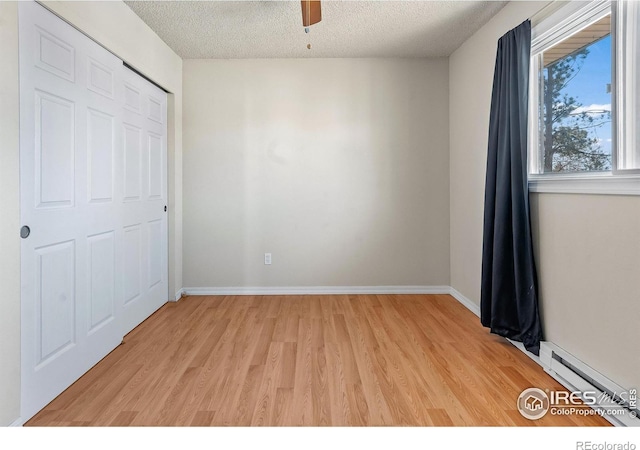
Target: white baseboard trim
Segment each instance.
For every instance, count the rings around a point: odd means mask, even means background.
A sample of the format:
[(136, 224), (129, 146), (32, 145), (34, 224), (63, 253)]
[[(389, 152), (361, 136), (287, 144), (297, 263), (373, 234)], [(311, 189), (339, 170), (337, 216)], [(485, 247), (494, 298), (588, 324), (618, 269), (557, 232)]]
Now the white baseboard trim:
[(178, 302), (184, 294), (184, 289), (179, 289), (175, 294), (175, 299), (171, 301)]
[(451, 286), (449, 294), (457, 300), (464, 306), (472, 312), (477, 316), (480, 317), (480, 309), (478, 305), (474, 302), (452, 287)]
[(511, 340), (512, 339), (507, 339), (508, 341), (526, 355), (539, 365), (543, 366), (542, 362), (539, 356), (537, 356), (530, 352), (526, 350), (526, 349), (523, 344), (523, 343)]
[(362, 294), (450, 294), (450, 286), (294, 286), (292, 287), (186, 287), (181, 290), (187, 295), (199, 295), (203, 296), (208, 295), (319, 295)]
[(20, 417), (17, 419), (8, 426), (11, 427), (22, 427), (24, 424), (24, 420), (21, 418), (23, 417)]

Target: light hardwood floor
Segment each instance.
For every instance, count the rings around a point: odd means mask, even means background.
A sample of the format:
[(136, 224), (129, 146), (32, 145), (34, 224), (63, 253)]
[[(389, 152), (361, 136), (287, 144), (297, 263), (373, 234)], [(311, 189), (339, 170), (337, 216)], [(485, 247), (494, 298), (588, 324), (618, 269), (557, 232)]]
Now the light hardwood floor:
[(437, 426), (497, 426), (501, 425), (542, 426), (609, 425), (602, 417), (547, 416), (535, 422), (523, 418), (516, 409), (516, 398), (527, 387), (563, 389), (533, 361), (503, 339), (482, 328), (477, 317), (448, 295), (336, 295), (330, 296), (227, 296), (187, 297), (176, 303), (168, 303), (128, 335), (122, 344), (27, 423), (34, 426), (260, 426), (372, 426), (395, 425)]

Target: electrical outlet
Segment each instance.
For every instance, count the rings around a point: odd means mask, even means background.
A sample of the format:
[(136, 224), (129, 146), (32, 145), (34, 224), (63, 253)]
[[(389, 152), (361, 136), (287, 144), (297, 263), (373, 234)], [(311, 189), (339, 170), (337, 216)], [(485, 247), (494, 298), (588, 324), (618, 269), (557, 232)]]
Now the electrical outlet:
[(265, 253), (264, 256), (264, 264), (267, 265), (271, 265), (272, 259), (271, 253)]

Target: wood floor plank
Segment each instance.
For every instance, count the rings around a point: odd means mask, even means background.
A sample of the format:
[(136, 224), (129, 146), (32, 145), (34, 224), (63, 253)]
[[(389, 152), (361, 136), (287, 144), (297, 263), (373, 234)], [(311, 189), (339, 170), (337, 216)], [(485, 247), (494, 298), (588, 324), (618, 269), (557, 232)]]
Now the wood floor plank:
[[(371, 425), (381, 426), (393, 424), (390, 411), (380, 388), (380, 383), (375, 374), (374, 367), (372, 360), (372, 350), (378, 347), (377, 342), (366, 322), (364, 315), (356, 313), (359, 319), (349, 323), (351, 342), (362, 383), (363, 392), (369, 409)], [(360, 311), (357, 307), (353, 311)]]
[(134, 418), (137, 416), (138, 412), (134, 411), (120, 411), (116, 417), (109, 425), (111, 426), (122, 427), (128, 426), (132, 423)]
[(197, 411), (190, 425), (198, 427), (207, 427), (211, 425), (213, 421), (215, 415), (215, 411)]
[(324, 347), (312, 349), (311, 361), (312, 369), (311, 401), (312, 405), (312, 413), (311, 424), (319, 426), (327, 426), (331, 424), (331, 404), (328, 389), (328, 381), (327, 366)]
[(282, 365), (282, 356), (284, 352), (284, 342), (272, 342), (270, 346), (264, 373), (261, 382), (260, 388), (258, 392), (258, 399), (251, 423), (254, 426), (268, 426), (274, 424), (274, 412), (276, 404), (276, 395), (278, 388), (278, 384), (281, 377)]
[(289, 423), (298, 426), (308, 426), (313, 424), (312, 385), (313, 372), (312, 367), (312, 349), (311, 343), (312, 337), (312, 321), (308, 319), (299, 321), (297, 340), (295, 348), (295, 354), (290, 355), (288, 359), (295, 358), (295, 367), (292, 367), (286, 378), (293, 376), (293, 383), (283, 387), (292, 387), (292, 392), (294, 405), (288, 413), (290, 414), (295, 412), (295, 416), (289, 416)]
[(605, 426), (609, 424), (600, 416), (548, 416), (529, 422), (516, 409), (517, 396), (527, 387), (555, 390), (563, 390), (541, 367), (505, 340), (490, 333), (479, 324), (478, 318), (448, 295), (317, 295), (313, 296), (218, 296), (184, 297), (180, 302), (165, 305), (125, 337), (124, 342), (28, 422), (27, 426), (427, 426)]
[(264, 370), (264, 365), (255, 365), (250, 367), (245, 378), (243, 380), (243, 384), (237, 403), (233, 425), (240, 426), (250, 426), (252, 417), (258, 397), (258, 391)]
[(293, 388), (282, 388), (278, 387), (276, 391), (273, 408), (272, 419), (269, 423), (263, 425), (272, 426), (286, 426), (290, 424), (290, 419), (289, 415), (293, 401)]

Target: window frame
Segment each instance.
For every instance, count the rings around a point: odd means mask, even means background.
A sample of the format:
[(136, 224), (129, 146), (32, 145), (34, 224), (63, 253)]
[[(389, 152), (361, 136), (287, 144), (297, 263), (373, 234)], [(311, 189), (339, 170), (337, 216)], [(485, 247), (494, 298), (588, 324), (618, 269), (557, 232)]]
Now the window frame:
[[(625, 169), (619, 168), (620, 164), (618, 164), (619, 159), (628, 158), (625, 147), (628, 143), (624, 137), (628, 126), (634, 127), (634, 133), (638, 133), (638, 128), (640, 128), (640, 117), (638, 117), (636, 123), (630, 123), (625, 116), (624, 111), (626, 108), (626, 97), (623, 92), (625, 87), (624, 78), (629, 74), (626, 69), (626, 65), (628, 61), (624, 58), (623, 50), (623, 45), (619, 45), (624, 37), (622, 26), (618, 26), (618, 20), (621, 9), (626, 9), (630, 2), (624, 1), (624, 8), (621, 7), (622, 2), (616, 1), (612, 1), (612, 32), (614, 37), (612, 50), (616, 63), (614, 67), (612, 78), (612, 90), (615, 86), (616, 92), (616, 101), (611, 103), (613, 109), (615, 106), (616, 116), (622, 119), (622, 120), (612, 122), (615, 127), (613, 139), (614, 138), (616, 145), (616, 150), (613, 160), (616, 164), (613, 169), (614, 174), (635, 174), (640, 176), (640, 155), (637, 148), (633, 158), (639, 168)], [(640, 71), (640, 63), (634, 69)], [(635, 100), (640, 102), (640, 96)], [(636, 48), (636, 52), (640, 50)]]
[[(618, 47), (617, 42), (619, 38), (616, 25), (617, 2), (608, 0), (585, 3), (579, 2), (554, 2), (539, 13), (545, 15), (537, 21), (533, 18), (529, 94), (528, 153), (528, 182), (529, 192), (569, 193), (627, 195), (640, 195), (640, 169), (618, 169), (618, 161), (620, 149), (619, 144), (622, 131), (618, 118), (619, 114), (617, 98), (620, 94), (618, 79)], [(611, 151), (611, 171), (589, 171), (566, 173), (541, 173), (543, 153), (540, 148), (540, 107), (544, 90), (543, 81), (539, 76), (542, 52), (604, 17), (611, 13), (612, 68), (611, 87), (612, 146)]]

